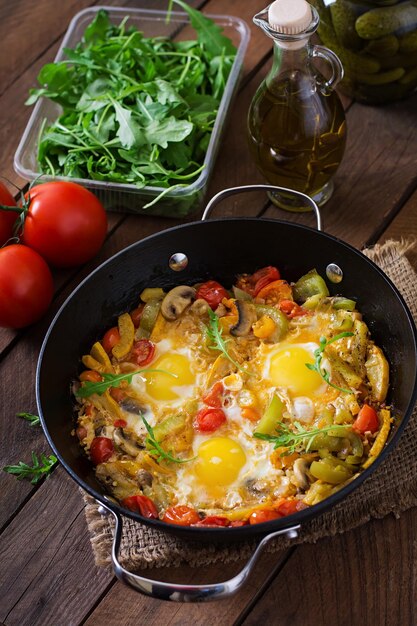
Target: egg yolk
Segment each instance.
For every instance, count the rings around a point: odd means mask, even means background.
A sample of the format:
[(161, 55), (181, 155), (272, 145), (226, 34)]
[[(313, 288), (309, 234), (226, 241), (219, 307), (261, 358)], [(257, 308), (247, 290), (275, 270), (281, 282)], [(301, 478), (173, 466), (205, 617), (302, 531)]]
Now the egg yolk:
[(195, 473), (199, 480), (207, 487), (227, 486), (234, 482), (237, 478), (240, 471), (246, 462), (246, 457), (242, 448), (237, 442), (225, 437), (212, 437), (201, 444), (198, 449)]
[(274, 386), (287, 388), (292, 393), (298, 396), (307, 396), (317, 391), (322, 387), (323, 381), (319, 374), (315, 371), (309, 370), (306, 366), (307, 363), (313, 364), (314, 360), (310, 353), (302, 347), (289, 347), (275, 353), (271, 358), (269, 375), (271, 381)]
[(180, 397), (180, 393), (177, 393), (176, 388), (186, 385), (190, 385), (195, 382), (195, 378), (191, 371), (189, 361), (185, 355), (174, 353), (167, 353), (162, 355), (152, 363), (152, 369), (164, 370), (157, 372), (150, 372), (145, 374), (146, 382), (146, 389), (149, 396), (156, 400), (161, 400), (166, 401), (175, 400)]

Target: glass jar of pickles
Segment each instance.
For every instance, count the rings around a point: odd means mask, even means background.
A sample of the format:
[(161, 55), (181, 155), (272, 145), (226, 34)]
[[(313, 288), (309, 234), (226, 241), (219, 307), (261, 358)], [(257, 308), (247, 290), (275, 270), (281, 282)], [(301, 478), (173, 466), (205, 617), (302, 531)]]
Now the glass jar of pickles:
[(321, 41), (338, 55), (344, 65), (345, 75), (340, 87), (344, 92), (362, 102), (376, 104), (391, 102), (405, 97), (417, 89), (417, 0), (311, 0), (320, 14), (320, 23), (318, 31)]

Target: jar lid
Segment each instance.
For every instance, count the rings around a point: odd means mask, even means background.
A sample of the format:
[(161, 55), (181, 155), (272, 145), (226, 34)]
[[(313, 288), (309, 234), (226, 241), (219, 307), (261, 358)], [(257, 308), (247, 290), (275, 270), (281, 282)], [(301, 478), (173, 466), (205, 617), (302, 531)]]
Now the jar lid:
[(268, 13), (268, 20), (270, 28), (281, 34), (289, 35), (293, 35), (301, 33), (307, 29), (311, 23), (312, 19), (312, 12), (309, 3), (304, 0), (276, 0), (269, 6)]

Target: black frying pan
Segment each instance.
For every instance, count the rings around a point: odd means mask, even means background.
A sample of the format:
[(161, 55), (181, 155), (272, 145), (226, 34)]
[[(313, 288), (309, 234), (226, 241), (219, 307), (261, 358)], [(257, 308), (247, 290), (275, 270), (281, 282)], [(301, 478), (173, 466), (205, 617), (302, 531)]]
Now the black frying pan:
[[(45, 434), (56, 456), (75, 481), (101, 504), (103, 513), (112, 514), (117, 522), (112, 557), (116, 575), (142, 593), (156, 597), (180, 601), (199, 601), (228, 596), (241, 586), (264, 545), (275, 536), (285, 534), (296, 537), (297, 531), (304, 522), (332, 507), (367, 479), (395, 445), (411, 413), (417, 394), (417, 353), (416, 330), (411, 316), (400, 294), (383, 272), (360, 252), (334, 237), (308, 227), (270, 219), (233, 218), (197, 222), (175, 227), (147, 238), (126, 248), (104, 263), (84, 280), (61, 307), (49, 329), (42, 347), (37, 370), (37, 402)], [(259, 525), (230, 528), (194, 528), (168, 525), (158, 520), (151, 520), (127, 510), (106, 495), (103, 487), (95, 478), (92, 466), (83, 454), (76, 438), (72, 435), (74, 411), (69, 385), (80, 371), (80, 358), (103, 333), (104, 329), (116, 323), (118, 315), (136, 306), (139, 293), (146, 287), (156, 286), (168, 289), (178, 284), (191, 284), (213, 278), (228, 286), (232, 285), (237, 274), (255, 270), (266, 265), (276, 265), (288, 281), (295, 280), (314, 267), (325, 277), (330, 264), (334, 264), (342, 271), (342, 283), (327, 282), (332, 295), (341, 294), (356, 300), (375, 341), (384, 351), (390, 364), (391, 382), (389, 401), (393, 406), (398, 420), (383, 451), (376, 461), (353, 482), (319, 504), (290, 516)], [(255, 553), (240, 574), (225, 583), (209, 585), (177, 585), (152, 581), (130, 573), (121, 566), (117, 558), (122, 530), (122, 514), (159, 529), (198, 541), (244, 540), (264, 535)], [(260, 188), (280, 190), (268, 185), (255, 185), (222, 192), (211, 201), (203, 219), (217, 200), (234, 192)], [(303, 196), (316, 212), (320, 229), (319, 211), (312, 200)], [(188, 266), (181, 262), (182, 254), (188, 258)]]

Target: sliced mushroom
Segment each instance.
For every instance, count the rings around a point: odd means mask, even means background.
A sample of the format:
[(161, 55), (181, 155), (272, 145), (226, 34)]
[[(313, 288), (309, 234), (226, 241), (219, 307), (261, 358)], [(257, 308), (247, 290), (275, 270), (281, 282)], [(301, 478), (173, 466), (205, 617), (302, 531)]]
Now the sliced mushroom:
[(302, 490), (308, 489), (310, 483), (309, 482), (307, 472), (309, 465), (305, 459), (299, 458), (294, 462), (293, 469), (294, 473), (293, 482), (296, 486)]
[(113, 462), (107, 462), (99, 464), (96, 468), (96, 477), (105, 485), (107, 490), (117, 498), (122, 499), (138, 491), (138, 486), (134, 477), (129, 474), (128, 466), (122, 461), (115, 461)]
[(139, 486), (142, 490), (146, 487), (150, 487), (152, 486), (153, 478), (151, 474), (151, 473), (144, 469), (140, 469), (137, 473), (137, 481)]
[(120, 406), (124, 411), (138, 415), (142, 415), (145, 411), (145, 408), (139, 404), (139, 402), (133, 397), (128, 396), (120, 402)]
[(251, 330), (253, 322), (256, 322), (257, 318), (255, 307), (252, 303), (246, 301), (240, 300), (236, 300), (235, 303), (238, 313), (238, 321), (235, 325), (230, 328), (230, 333), (234, 336), (245, 336), (249, 334)]
[(253, 495), (258, 496), (263, 493), (267, 492), (270, 488), (270, 484), (266, 481), (261, 479), (248, 479), (245, 484), (247, 491)]
[(119, 427), (114, 430), (113, 437), (114, 441), (118, 446), (123, 451), (130, 456), (135, 457), (138, 455), (143, 447), (140, 447), (137, 441), (136, 441), (130, 436), (126, 434), (123, 428)]
[(98, 437), (106, 437), (111, 439), (113, 435), (114, 427), (101, 424), (95, 427), (95, 436)]
[(195, 299), (196, 291), (193, 287), (182, 285), (180, 285), (169, 291), (162, 302), (161, 308), (161, 312), (165, 319), (172, 321), (177, 319), (192, 302)]
[(198, 315), (201, 316), (208, 312), (209, 306), (206, 300), (200, 298), (196, 300), (195, 300), (191, 306), (192, 311)]

